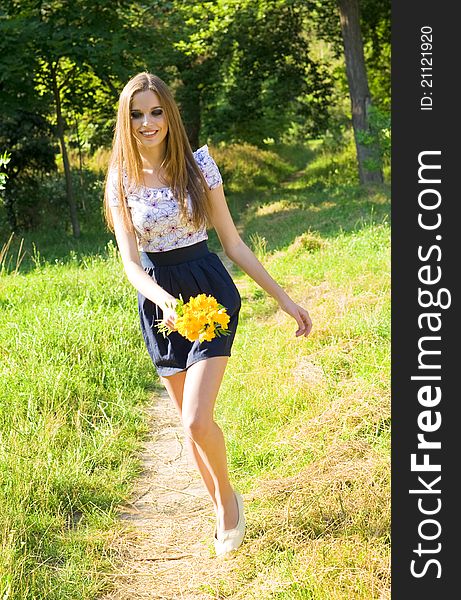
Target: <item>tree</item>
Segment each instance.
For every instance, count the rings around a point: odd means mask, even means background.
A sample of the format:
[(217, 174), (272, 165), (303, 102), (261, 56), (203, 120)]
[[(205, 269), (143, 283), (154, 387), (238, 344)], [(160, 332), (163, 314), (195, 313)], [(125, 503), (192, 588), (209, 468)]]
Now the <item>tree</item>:
[(381, 183), (383, 179), (381, 166), (378, 168), (371, 166), (379, 155), (379, 147), (367, 135), (370, 131), (369, 117), (371, 104), (371, 99), (365, 65), (359, 13), (359, 7), (358, 0), (338, 0), (341, 28), (344, 46), (346, 69), (351, 101), (352, 119), (357, 155), (360, 182), (364, 184)]
[(390, 93), (391, 75), (390, 71), (391, 63), (391, 0), (360, 0), (360, 18), (364, 47), (365, 60), (370, 90), (374, 105), (382, 112), (389, 112), (391, 97)]
[(211, 98), (209, 129), (219, 136), (226, 135), (232, 139), (260, 144), (266, 136), (278, 141), (296, 117), (307, 118), (313, 107), (317, 108), (317, 121), (321, 119), (322, 109), (326, 115), (327, 100), (331, 90), (318, 65), (309, 57), (309, 43), (303, 34), (303, 4), (297, 1), (263, 0), (256, 2), (239, 2), (239, 10), (235, 11), (227, 26), (228, 34), (220, 39), (219, 52), (222, 68), (222, 82), (220, 87), (215, 86)]
[(325, 68), (309, 57), (309, 41), (304, 33), (305, 2), (300, 0), (237, 0), (233, 3), (211, 2), (191, 4), (182, 0), (176, 0), (172, 17), (187, 23), (182, 27), (176, 26), (176, 39), (173, 46), (181, 53), (175, 61), (182, 84), (176, 91), (187, 123), (193, 123), (191, 130), (196, 141), (198, 128), (202, 135), (215, 141), (246, 141), (260, 145), (267, 136), (278, 141), (295, 121), (303, 136), (320, 131), (326, 122), (331, 91), (331, 80)]
[[(14, 113), (4, 115), (0, 125), (0, 147), (5, 146), (9, 148), (11, 158), (6, 167), (7, 178), (3, 196), (3, 201), (9, 226), (13, 232), (19, 229), (30, 229), (37, 225), (39, 217), (39, 204), (37, 190), (43, 177), (57, 170), (55, 158), (57, 152), (52, 129), (49, 122), (37, 112), (30, 112), (17, 109)], [(30, 107), (37, 110), (37, 105)]]
[(324, 66), (309, 58), (309, 42), (304, 34), (305, 4), (304, 0), (236, 0), (231, 3), (213, 0), (201, 3), (192, 3), (188, 0), (175, 0), (171, 2), (151, 1), (152, 13), (146, 13), (146, 21), (157, 25), (167, 42), (154, 53), (156, 71), (163, 70), (179, 104), (191, 145), (198, 148), (201, 138), (217, 141), (245, 141), (261, 145), (266, 136), (278, 141), (294, 122), (301, 136), (321, 130), (327, 119), (331, 90), (331, 79)]
[(86, 111), (93, 111), (96, 95), (101, 105), (102, 94), (101, 89), (105, 90), (105, 104), (110, 103), (112, 115), (120, 86), (120, 81), (125, 81), (132, 70), (140, 68), (143, 63), (141, 56), (145, 53), (149, 38), (138, 14), (144, 9), (126, 0), (100, 0), (97, 4), (90, 0), (51, 0), (45, 3), (32, 0), (23, 0), (19, 3), (12, 1), (6, 2), (0, 22), (0, 89), (3, 104), (13, 113), (21, 109), (21, 105), (37, 107), (36, 95), (41, 99), (41, 115), (53, 122), (54, 131), (60, 145), (66, 184), (66, 195), (74, 237), (80, 236), (80, 228), (72, 185), (71, 172), (67, 149), (68, 122), (73, 122)]

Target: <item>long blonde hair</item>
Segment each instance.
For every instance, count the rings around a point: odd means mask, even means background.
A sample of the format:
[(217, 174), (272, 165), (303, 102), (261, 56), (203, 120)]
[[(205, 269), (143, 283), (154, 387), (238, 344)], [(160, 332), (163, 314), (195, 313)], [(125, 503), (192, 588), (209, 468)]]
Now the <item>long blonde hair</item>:
[[(165, 157), (162, 165), (173, 193), (178, 202), (182, 217), (188, 216), (187, 197), (188, 192), (191, 199), (191, 212), (190, 217), (194, 226), (198, 228), (209, 224), (210, 206), (206, 181), (196, 162), (176, 103), (167, 85), (157, 76), (143, 71), (130, 79), (121, 91), (111, 153), (105, 183), (104, 206), (104, 215), (109, 229), (113, 232), (113, 221), (109, 203), (109, 189), (111, 176), (116, 171), (116, 188), (126, 230), (133, 231), (130, 211), (125, 200), (127, 194), (131, 188), (143, 185), (142, 160), (132, 131), (130, 114), (133, 96), (138, 92), (151, 90), (157, 94), (164, 110), (168, 126)], [(124, 182), (124, 174), (127, 174), (128, 190)]]

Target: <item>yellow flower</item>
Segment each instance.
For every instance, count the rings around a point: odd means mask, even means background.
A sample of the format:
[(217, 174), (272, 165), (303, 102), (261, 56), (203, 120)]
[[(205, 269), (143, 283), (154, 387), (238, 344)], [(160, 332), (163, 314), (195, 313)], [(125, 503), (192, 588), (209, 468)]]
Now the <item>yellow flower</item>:
[(179, 333), (188, 339), (192, 341), (198, 338), (201, 327), (201, 324), (191, 315), (186, 314), (176, 320), (176, 327)]
[[(178, 316), (176, 320), (176, 330), (183, 336), (190, 341), (199, 340), (200, 343), (204, 341), (211, 341), (215, 337), (221, 335), (229, 335), (228, 326), (230, 319), (225, 307), (218, 303), (212, 295), (200, 294), (194, 297), (191, 297), (186, 304), (181, 296), (176, 305), (175, 309)], [(160, 332), (167, 336), (172, 331), (162, 321), (157, 326)]]
[(228, 324), (230, 320), (230, 319), (229, 315), (221, 309), (214, 316), (214, 321), (218, 323), (223, 329), (227, 329)]
[(215, 328), (213, 324), (210, 324), (205, 330), (201, 332), (199, 336), (199, 340), (200, 342), (207, 341), (211, 341), (215, 336)]

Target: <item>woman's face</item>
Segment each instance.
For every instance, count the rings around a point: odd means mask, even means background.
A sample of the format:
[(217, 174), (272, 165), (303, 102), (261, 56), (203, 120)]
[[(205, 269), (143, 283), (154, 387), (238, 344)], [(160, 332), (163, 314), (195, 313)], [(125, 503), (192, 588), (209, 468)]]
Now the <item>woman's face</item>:
[(161, 105), (160, 100), (157, 94), (150, 90), (135, 93), (132, 98), (130, 113), (132, 131), (139, 142), (146, 149), (162, 146), (168, 133), (168, 125), (164, 109)]

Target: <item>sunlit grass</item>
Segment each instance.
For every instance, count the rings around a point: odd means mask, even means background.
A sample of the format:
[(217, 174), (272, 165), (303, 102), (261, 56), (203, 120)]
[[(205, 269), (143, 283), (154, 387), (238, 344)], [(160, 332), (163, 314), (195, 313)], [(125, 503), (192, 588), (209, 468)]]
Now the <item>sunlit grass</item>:
[(296, 324), (243, 273), (235, 277), (243, 298), (242, 321), (218, 406), (218, 415), (226, 434), (233, 477), (248, 496), (248, 540), (239, 557), (236, 581), (217, 582), (208, 588), (209, 597), (288, 599), (308, 598), (324, 600), (389, 598), (390, 594), (390, 273), (388, 207), (388, 192), (385, 187), (371, 192), (350, 185), (310, 192), (307, 184), (311, 171), (311, 165), (276, 196), (297, 191), (296, 204), (276, 198), (252, 205), (245, 214), (243, 234), (271, 274), (297, 302), (309, 309), (315, 325), (309, 340), (294, 338)]
[(71, 264), (38, 267), (25, 275), (18, 274), (1, 277), (0, 380), (0, 516), (0, 598), (88, 598), (99, 589), (100, 582), (94, 571), (104, 558), (103, 548), (108, 529), (116, 518), (115, 507), (128, 491), (127, 485), (137, 471), (134, 454), (138, 438), (146, 428), (140, 408), (152, 381), (151, 371), (139, 338), (134, 292), (123, 279), (119, 258), (110, 246), (106, 255)]

